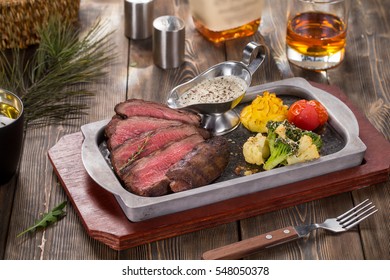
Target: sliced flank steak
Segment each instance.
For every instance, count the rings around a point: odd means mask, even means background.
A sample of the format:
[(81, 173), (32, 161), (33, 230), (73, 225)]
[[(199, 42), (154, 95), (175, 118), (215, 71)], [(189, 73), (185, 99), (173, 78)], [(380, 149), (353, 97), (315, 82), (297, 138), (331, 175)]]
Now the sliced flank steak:
[(110, 154), (110, 161), (115, 173), (119, 178), (125, 188), (136, 195), (145, 196), (158, 196), (204, 186), (212, 182), (222, 174), (228, 162), (230, 153), (227, 141), (221, 137), (211, 137), (210, 132), (200, 127), (201, 117), (197, 114), (185, 111), (172, 109), (162, 104), (136, 99), (130, 99), (115, 106), (115, 114), (105, 128), (106, 143)]
[(122, 144), (116, 147), (111, 153), (111, 163), (115, 171), (118, 172), (135, 161), (152, 153), (157, 150), (158, 150), (175, 141), (177, 141), (194, 134), (199, 134), (205, 139), (210, 137), (210, 135), (206, 130), (190, 125), (185, 124), (177, 126), (171, 126), (162, 128), (149, 132), (144, 133), (136, 137), (128, 139)]
[(182, 125), (182, 122), (171, 120), (162, 119), (147, 117), (132, 117), (122, 120), (112, 119), (106, 128), (106, 134), (109, 138), (107, 144), (109, 150), (113, 150), (118, 146), (124, 143), (127, 139), (136, 137), (146, 132), (154, 131), (154, 130), (165, 127), (177, 126)]
[(123, 118), (135, 116), (147, 116), (157, 118), (180, 121), (184, 123), (191, 124), (199, 127), (201, 119), (199, 115), (186, 111), (173, 109), (163, 104), (143, 100), (139, 99), (130, 99), (115, 105), (115, 112)]
[(182, 159), (170, 168), (166, 174), (170, 181), (170, 187), (173, 192), (178, 192), (182, 191), (207, 185), (215, 180), (222, 174), (228, 163), (230, 154), (227, 140), (222, 137), (214, 137), (198, 145)]
[(120, 172), (120, 176), (126, 187), (133, 193), (143, 196), (160, 196), (170, 192), (169, 185), (170, 181), (166, 175), (166, 173), (172, 165), (176, 163), (183, 158), (188, 153), (194, 149), (198, 144), (204, 141), (203, 137), (197, 134), (196, 134), (170, 144), (170, 145), (149, 155), (138, 160), (131, 165)]

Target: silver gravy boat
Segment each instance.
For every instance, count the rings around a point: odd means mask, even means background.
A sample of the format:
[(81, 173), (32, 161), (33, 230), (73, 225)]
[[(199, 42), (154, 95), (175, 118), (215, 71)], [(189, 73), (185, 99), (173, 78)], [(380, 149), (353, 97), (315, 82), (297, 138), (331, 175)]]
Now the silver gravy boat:
[[(266, 50), (266, 46), (253, 42), (249, 42), (243, 50), (243, 56), (241, 61), (228, 61), (217, 64), (213, 66), (189, 81), (175, 87), (170, 92), (166, 103), (170, 108), (187, 110), (195, 112), (201, 115), (202, 119), (202, 126), (208, 130), (214, 135), (222, 135), (230, 132), (239, 126), (240, 122), (239, 114), (233, 110), (240, 102), (244, 96), (247, 89), (251, 84), (252, 76), (263, 62), (265, 58)], [(246, 87), (241, 95), (232, 100), (224, 102), (212, 103), (200, 103), (183, 106), (179, 101), (181, 96), (189, 90), (203, 81), (222, 76), (235, 76), (241, 79), (245, 82)]]

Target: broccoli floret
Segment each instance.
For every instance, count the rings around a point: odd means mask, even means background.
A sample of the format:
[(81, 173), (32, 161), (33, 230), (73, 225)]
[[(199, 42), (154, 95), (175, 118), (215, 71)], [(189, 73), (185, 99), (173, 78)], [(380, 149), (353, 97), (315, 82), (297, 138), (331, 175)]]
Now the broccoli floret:
[(274, 121), (268, 121), (266, 126), (267, 128), (267, 133), (269, 134), (275, 131), (278, 126), (284, 122)]
[(279, 126), (280, 122), (274, 121), (268, 121), (266, 127), (267, 125), (267, 137), (268, 143), (270, 147), (274, 145), (274, 142), (275, 140), (278, 136), (275, 131), (278, 126)]
[(286, 120), (282, 123), (285, 127), (286, 133), (285, 131), (286, 137), (287, 137), (292, 140), (296, 142), (298, 142), (300, 138), (301, 138), (304, 131), (301, 129), (288, 122), (287, 120)]
[(311, 131), (302, 130), (285, 120), (281, 122), (273, 121), (268, 122), (267, 125), (268, 133), (267, 138), (270, 150), (270, 156), (263, 165), (264, 170), (269, 170), (279, 165), (290, 165), (295, 163), (308, 161), (319, 157), (319, 151), (322, 145), (322, 141), (321, 136)]
[(270, 131), (276, 132), (275, 138), (279, 136), (283, 138), (287, 138), (286, 137), (295, 142), (299, 142), (303, 135), (307, 135), (312, 138), (313, 142), (313, 143), (317, 148), (319, 152), (322, 146), (322, 140), (321, 136), (312, 131), (304, 130), (297, 127), (286, 120), (285, 120), (281, 122), (273, 122), (269, 123), (269, 129), (267, 125), (267, 127)]
[[(297, 143), (288, 139), (286, 139), (279, 137), (274, 137), (273, 133), (274, 134), (276, 135), (272, 130), (271, 133), (271, 139), (269, 139), (270, 156), (266, 161), (263, 166), (264, 170), (269, 170), (286, 161), (287, 158), (297, 152), (298, 147)], [(270, 135), (269, 133), (268, 136)]]

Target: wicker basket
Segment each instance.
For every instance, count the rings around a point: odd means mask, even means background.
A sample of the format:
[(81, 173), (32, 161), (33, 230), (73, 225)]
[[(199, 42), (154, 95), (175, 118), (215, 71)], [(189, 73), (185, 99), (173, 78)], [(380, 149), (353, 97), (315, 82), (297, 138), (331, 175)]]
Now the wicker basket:
[(39, 43), (39, 39), (36, 30), (36, 26), (41, 26), (46, 23), (50, 15), (57, 14), (64, 17), (64, 20), (68, 20), (75, 23), (78, 19), (78, 15), (80, 4), (80, 0), (0, 0), (0, 37), (1, 41), (0, 48), (3, 49), (19, 47), (20, 48), (25, 48), (31, 45)]

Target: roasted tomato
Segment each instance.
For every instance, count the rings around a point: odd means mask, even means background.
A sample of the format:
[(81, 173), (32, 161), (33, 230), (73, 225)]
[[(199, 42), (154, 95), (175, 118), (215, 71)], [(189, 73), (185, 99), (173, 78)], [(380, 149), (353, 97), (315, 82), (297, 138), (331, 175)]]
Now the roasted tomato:
[(289, 122), (293, 124), (302, 129), (309, 130), (313, 130), (317, 128), (327, 122), (328, 118), (328, 114), (326, 109), (319, 101), (315, 100), (299, 100), (292, 104), (289, 109), (287, 114), (287, 118)]

